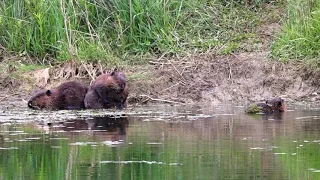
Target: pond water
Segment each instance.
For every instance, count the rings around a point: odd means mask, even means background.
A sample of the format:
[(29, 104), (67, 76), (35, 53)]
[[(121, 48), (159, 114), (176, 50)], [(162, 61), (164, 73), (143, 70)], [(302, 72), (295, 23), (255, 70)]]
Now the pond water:
[(26, 108), (8, 108), (1, 105), (0, 126), (0, 179), (149, 179), (155, 180), (172, 179), (305, 179), (320, 179), (320, 109), (304, 106), (288, 106), (288, 111), (280, 115), (273, 115), (269, 116), (261, 115), (250, 116), (243, 113), (245, 107), (239, 106), (216, 106), (215, 107), (155, 105), (139, 107), (131, 107), (124, 111), (40, 111), (33, 111)]

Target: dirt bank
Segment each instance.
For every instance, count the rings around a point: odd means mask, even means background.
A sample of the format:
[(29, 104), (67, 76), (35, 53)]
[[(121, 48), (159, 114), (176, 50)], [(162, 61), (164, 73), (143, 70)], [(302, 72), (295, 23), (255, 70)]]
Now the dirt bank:
[(234, 55), (222, 56), (218, 56), (207, 54), (186, 57), (179, 59), (174, 59), (162, 61), (155, 61), (149, 62), (154, 65), (149, 67), (153, 73), (148, 82), (142, 81), (132, 81), (132, 96), (136, 97), (143, 94), (156, 98), (182, 102), (192, 103), (196, 102), (205, 103), (237, 102), (258, 101), (277, 96), (283, 97), (290, 101), (304, 100), (307, 101), (320, 101), (320, 80), (319, 82), (320, 73), (319, 69), (312, 71), (302, 64), (296, 63), (288, 63), (284, 64), (279, 62), (271, 61), (267, 59), (267, 53), (244, 53)]
[[(280, 96), (286, 98), (287, 101), (307, 101), (320, 102), (320, 70), (310, 70), (302, 64), (290, 62), (285, 64), (278, 62), (268, 60), (267, 53), (246, 53), (223, 56), (218, 56), (206, 53), (201, 55), (191, 55), (183, 58), (161, 59), (149, 61), (149, 64), (144, 66), (128, 66), (123, 69), (126, 73), (130, 89), (129, 104), (142, 103), (152, 101), (167, 103), (243, 103), (243, 104), (254, 101), (260, 101), (271, 97)], [(24, 99), (28, 99), (30, 92), (40, 86), (44, 86), (49, 88), (56, 86), (62, 82), (74, 79), (78, 79), (85, 82), (89, 85), (91, 80), (101, 73), (102, 70), (111, 69), (111, 67), (103, 67), (99, 65), (83, 65), (65, 64), (59, 66), (38, 70), (23, 74), (23, 79), (10, 76), (10, 74), (2, 74), (0, 86), (4, 95), (0, 98), (4, 100), (12, 98)]]

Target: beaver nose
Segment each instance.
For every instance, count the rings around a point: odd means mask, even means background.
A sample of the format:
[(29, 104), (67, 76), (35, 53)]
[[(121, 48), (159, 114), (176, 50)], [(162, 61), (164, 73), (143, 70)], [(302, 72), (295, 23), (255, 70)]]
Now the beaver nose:
[(28, 101), (28, 106), (29, 108), (33, 108), (32, 101)]

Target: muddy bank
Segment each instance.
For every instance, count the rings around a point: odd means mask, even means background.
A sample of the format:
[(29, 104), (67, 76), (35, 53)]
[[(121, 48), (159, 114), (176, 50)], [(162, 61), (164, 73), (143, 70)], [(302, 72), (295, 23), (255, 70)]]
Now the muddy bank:
[[(285, 98), (288, 101), (305, 101), (320, 102), (320, 70), (310, 70), (305, 66), (296, 62), (284, 63), (269, 60), (266, 53), (243, 53), (224, 56), (218, 56), (211, 54), (193, 55), (181, 58), (163, 59), (151, 60), (148, 65), (142, 66), (127, 66), (122, 69), (126, 73), (130, 89), (129, 104), (150, 102), (151, 101), (166, 103), (245, 103), (255, 101), (261, 101), (268, 98), (278, 96)], [(8, 76), (2, 75), (0, 86), (6, 95), (1, 99), (10, 98), (10, 94), (21, 99), (27, 99), (31, 91), (41, 86), (49, 87), (56, 86), (62, 82), (73, 79), (78, 79), (85, 82), (89, 85), (91, 80), (100, 74), (103, 70), (113, 68), (111, 67), (103, 67), (99, 65), (75, 65), (65, 64), (65, 65), (34, 71), (24, 74), (24, 80), (15, 79)]]
[(242, 53), (244, 54), (231, 55), (227, 56), (203, 55), (192, 56), (180, 59), (152, 62), (153, 66), (149, 66), (154, 70), (153, 76), (149, 79), (154, 83), (139, 81), (141, 82), (133, 82), (133, 96), (138, 96), (142, 94), (146, 94), (152, 97), (180, 102), (193, 103), (197, 102), (204, 103), (215, 103), (260, 101), (271, 97), (280, 96), (284, 98), (288, 101), (320, 101), (320, 84), (319, 80), (320, 74), (319, 70), (314, 70), (309, 72), (308, 68), (302, 64), (296, 63), (283, 63), (267, 60), (267, 53), (250, 53), (252, 54)]

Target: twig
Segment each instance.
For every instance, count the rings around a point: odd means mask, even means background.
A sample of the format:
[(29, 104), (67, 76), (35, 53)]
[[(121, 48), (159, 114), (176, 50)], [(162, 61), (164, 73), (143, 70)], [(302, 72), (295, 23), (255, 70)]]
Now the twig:
[(149, 63), (154, 65), (156, 64), (165, 65), (163, 64), (167, 65), (170, 65), (171, 63), (160, 62), (150, 61), (149, 62)]
[(7, 99), (8, 97), (7, 96), (5, 97), (0, 98), (0, 101), (3, 101)]
[(182, 73), (181, 75), (180, 73), (176, 67), (171, 63), (171, 60), (170, 62), (169, 60), (170, 64), (181, 77), (184, 81), (185, 80), (183, 76), (182, 77)]
[(166, 52), (162, 54), (157, 60), (158, 61), (160, 61), (167, 53)]
[(22, 101), (26, 103), (28, 103), (28, 101), (22, 98), (21, 99)]
[(238, 59), (239, 60), (241, 59), (236, 55), (233, 53), (230, 54), (232, 55)]
[(92, 80), (93, 82), (95, 79), (91, 74), (86, 66), (86, 64), (85, 66), (82, 62), (82, 66), (85, 68)]
[(172, 88), (180, 84), (180, 82), (177, 83), (165, 89), (160, 91), (159, 93), (163, 92)]
[(151, 101), (156, 101), (172, 104), (183, 104), (180, 102), (174, 101), (162, 99), (159, 99), (153, 98), (147, 95), (139, 95), (139, 97), (145, 97), (148, 99), (143, 102), (145, 102), (150, 100)]

